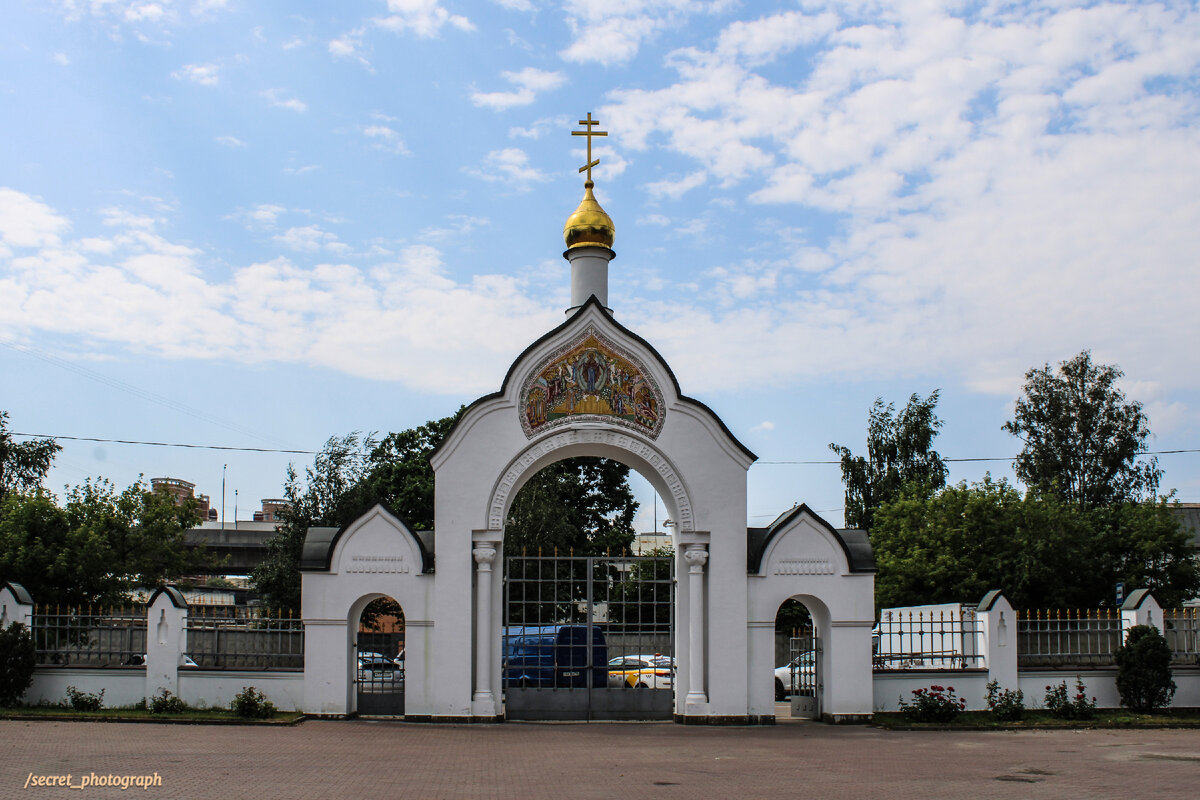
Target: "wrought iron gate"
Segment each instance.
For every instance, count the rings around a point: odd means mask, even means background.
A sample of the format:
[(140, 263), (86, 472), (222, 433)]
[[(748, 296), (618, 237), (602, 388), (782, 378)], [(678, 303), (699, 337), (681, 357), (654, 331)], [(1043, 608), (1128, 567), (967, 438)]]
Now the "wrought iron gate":
[(795, 632), (790, 639), (788, 670), (789, 683), (787, 693), (791, 700), (791, 715), (795, 717), (816, 719), (820, 714), (820, 690), (822, 685), (819, 667), (821, 647), (814, 628), (805, 628)]
[(355, 672), (355, 682), (357, 698), (357, 711), (359, 715), (400, 716), (404, 714), (405, 673), (403, 656), (389, 657), (386, 653), (389, 648), (367, 649), (374, 645), (363, 640), (364, 634), (360, 632), (354, 648)]
[(502, 633), (502, 679), (507, 719), (671, 719), (676, 670), (674, 655), (674, 556), (590, 557), (555, 555), (511, 556), (505, 559), (504, 598), (504, 627)]

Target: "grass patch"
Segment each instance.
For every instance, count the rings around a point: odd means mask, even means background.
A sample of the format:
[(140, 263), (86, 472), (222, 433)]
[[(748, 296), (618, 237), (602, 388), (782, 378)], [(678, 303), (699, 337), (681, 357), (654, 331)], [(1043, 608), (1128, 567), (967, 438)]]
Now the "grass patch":
[(1200, 727), (1200, 709), (1166, 710), (1151, 714), (1138, 714), (1125, 709), (1098, 709), (1093, 720), (1065, 720), (1054, 717), (1048, 711), (1037, 709), (1027, 709), (1022, 720), (1005, 722), (996, 720), (989, 711), (967, 711), (960, 713), (952, 723), (916, 723), (901, 712), (876, 712), (873, 718), (874, 724), (889, 729), (995, 729), (999, 730), (1018, 729), (1070, 729), (1140, 727), (1154, 728), (1163, 727)]
[(142, 706), (123, 708), (106, 708), (90, 711), (80, 711), (64, 706), (39, 705), (35, 706), (20, 706), (0, 708), (0, 719), (79, 721), (198, 723), (219, 724), (292, 724), (304, 718), (301, 712), (276, 712), (269, 717), (259, 720), (248, 720), (239, 717), (227, 709), (190, 709), (177, 713), (153, 713)]

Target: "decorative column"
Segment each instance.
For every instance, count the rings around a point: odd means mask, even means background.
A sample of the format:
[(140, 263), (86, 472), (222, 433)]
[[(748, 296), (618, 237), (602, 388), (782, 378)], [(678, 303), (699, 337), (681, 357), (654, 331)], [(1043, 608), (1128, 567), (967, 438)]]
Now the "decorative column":
[(473, 696), (473, 714), (483, 716), (496, 716), (495, 701), (491, 685), (492, 667), (491, 643), (492, 637), (492, 567), (497, 551), (496, 546), (489, 542), (478, 542), (472, 551), (476, 567), (476, 653), (475, 690)]
[(688, 568), (689, 624), (689, 689), (686, 699), (686, 706), (702, 705), (707, 703), (707, 696), (704, 690), (705, 676), (705, 655), (704, 576), (705, 566), (709, 556), (706, 544), (686, 544), (683, 555)]

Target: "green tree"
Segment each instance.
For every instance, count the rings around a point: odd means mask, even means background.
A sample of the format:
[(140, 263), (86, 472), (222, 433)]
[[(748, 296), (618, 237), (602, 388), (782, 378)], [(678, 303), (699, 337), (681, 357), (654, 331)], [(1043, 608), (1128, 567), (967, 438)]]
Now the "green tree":
[(1038, 494), (1052, 495), (1084, 507), (1099, 507), (1130, 500), (1154, 499), (1161, 475), (1156, 459), (1138, 460), (1150, 435), (1148, 420), (1140, 402), (1128, 401), (1116, 384), (1123, 374), (1118, 367), (1093, 363), (1090, 351), (1085, 350), (1052, 371), (1049, 364), (1027, 371), (1022, 397), (1017, 401), (1013, 417), (1002, 428), (1023, 440), (1023, 447), (1013, 466), (1016, 476)]
[(933, 449), (933, 440), (943, 424), (935, 412), (939, 394), (937, 389), (924, 399), (913, 393), (904, 408), (897, 414), (893, 402), (886, 405), (877, 397), (869, 414), (866, 457), (856, 456), (846, 447), (830, 443), (830, 448), (840, 456), (845, 493), (845, 521), (850, 527), (873, 531), (875, 511), (882, 505), (900, 496), (903, 488), (910, 492), (921, 490), (927, 496), (945, 486), (947, 470), (940, 455)]
[(301, 480), (293, 465), (289, 465), (283, 492), (288, 504), (279, 513), (280, 523), (275, 534), (266, 541), (267, 555), (252, 572), (253, 583), (265, 603), (271, 608), (298, 611), (300, 607), (300, 559), (305, 537), (309, 527), (340, 527), (351, 521), (369, 506), (371, 500), (364, 483), (370, 468), (370, 455), (376, 444), (370, 436), (361, 437), (357, 431), (343, 436), (330, 438), (316, 456), (313, 465), (305, 469), (305, 479)]
[(872, 537), (877, 566), (876, 600), (879, 607), (978, 600), (989, 589), (1000, 589), (1017, 608), (1056, 607), (1094, 607), (1111, 604), (1114, 583), (1151, 588), (1164, 604), (1177, 604), (1200, 588), (1200, 574), (1185, 531), (1181, 529), (1165, 502), (1154, 504), (1128, 504), (1102, 509), (1084, 509), (1053, 496), (1023, 495), (1005, 482), (988, 479), (975, 484), (958, 483), (927, 498), (921, 490), (880, 507)]
[(140, 481), (119, 493), (107, 480), (90, 481), (69, 491), (65, 506), (59, 506), (54, 496), (39, 489), (31, 494), (10, 494), (0, 502), (0, 576), (23, 584), (39, 604), (78, 607), (119, 602), (135, 586), (153, 586), (179, 577), (192, 564), (192, 554), (183, 542), (184, 532), (198, 521), (194, 503), (177, 506), (171, 496), (148, 490)]
[(573, 551), (577, 555), (627, 554), (635, 536), (633, 522), (638, 506), (628, 482), (629, 467), (617, 461), (595, 457), (575, 457), (560, 461), (543, 468), (524, 485), (514, 498), (509, 510), (505, 531), (506, 548), (509, 554), (561, 551)]
[(8, 429), (8, 413), (0, 410), (0, 502), (11, 493), (28, 493), (39, 487), (61, 447), (52, 439), (35, 439), (25, 442), (16, 442)]
[(370, 453), (368, 474), (365, 479), (364, 495), (376, 502), (383, 502), (402, 515), (413, 530), (432, 530), (434, 526), (434, 473), (428, 459), (457, 422), (466, 407), (461, 407), (455, 414), (408, 430), (388, 434)]
[(1136, 625), (1129, 628), (1125, 643), (1115, 652), (1118, 671), (1116, 681), (1122, 704), (1134, 711), (1144, 713), (1170, 704), (1177, 686), (1172, 678), (1170, 664), (1172, 656), (1171, 650), (1164, 636), (1152, 625)]

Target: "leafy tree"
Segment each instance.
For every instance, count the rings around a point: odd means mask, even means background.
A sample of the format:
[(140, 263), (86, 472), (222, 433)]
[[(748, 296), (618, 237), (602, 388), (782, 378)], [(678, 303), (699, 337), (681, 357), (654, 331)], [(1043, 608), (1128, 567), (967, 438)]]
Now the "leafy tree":
[(148, 490), (140, 481), (118, 494), (109, 481), (90, 481), (69, 491), (66, 504), (60, 507), (53, 496), (39, 489), (31, 494), (9, 494), (0, 504), (0, 575), (24, 585), (39, 604), (55, 604), (77, 608), (93, 604), (107, 604), (120, 602), (128, 591), (137, 586), (153, 586), (180, 576), (192, 563), (192, 554), (183, 542), (184, 532), (199, 521), (194, 502), (177, 506), (172, 496)]
[(35, 647), (28, 629), (23, 623), (13, 622), (6, 628), (0, 628), (0, 707), (15, 705), (32, 683), (36, 664), (36, 656)]
[(514, 554), (524, 551), (532, 554), (539, 550), (548, 554), (556, 549), (563, 553), (572, 551), (577, 555), (594, 555), (627, 553), (635, 537), (633, 521), (638, 505), (628, 484), (629, 467), (617, 461), (594, 457), (575, 457), (554, 463), (541, 470), (524, 485), (514, 498), (507, 518), (505, 532), (507, 553)]
[(1156, 459), (1138, 460), (1151, 433), (1141, 403), (1127, 400), (1116, 384), (1123, 374), (1118, 367), (1093, 363), (1090, 351), (1085, 350), (1052, 371), (1049, 364), (1027, 371), (1023, 397), (1017, 401), (1013, 418), (1002, 427), (1025, 442), (1013, 466), (1017, 477), (1034, 491), (1087, 507), (1100, 507), (1129, 500), (1153, 499), (1161, 476)]
[(369, 505), (369, 497), (364, 482), (370, 467), (370, 455), (376, 444), (370, 436), (363, 438), (356, 431), (344, 436), (330, 438), (305, 472), (305, 478), (302, 482), (293, 465), (289, 465), (284, 490), (287, 505), (279, 512), (280, 523), (276, 533), (267, 540), (267, 555), (252, 572), (253, 581), (265, 604), (272, 608), (300, 610), (300, 558), (308, 527), (339, 527), (351, 521)]
[(52, 464), (54, 457), (62, 448), (52, 439), (36, 439), (25, 442), (15, 442), (8, 429), (8, 413), (0, 410), (0, 501), (13, 492), (24, 493), (33, 491), (39, 486)]
[(958, 483), (927, 498), (921, 490), (880, 507), (872, 537), (877, 565), (876, 600), (879, 607), (975, 600), (998, 587), (1016, 607), (1093, 607), (1112, 604), (1112, 587), (1120, 580), (1131, 586), (1151, 588), (1165, 605), (1180, 602), (1200, 588), (1200, 574), (1187, 532), (1180, 527), (1165, 501), (1157, 504), (1128, 504), (1102, 509), (1084, 509), (1053, 496), (1023, 495), (1005, 482), (988, 479), (975, 484)]
[(1118, 670), (1116, 681), (1122, 704), (1136, 712), (1146, 712), (1170, 704), (1175, 692), (1176, 685), (1172, 678), (1170, 666), (1172, 654), (1166, 639), (1155, 627), (1148, 625), (1135, 625), (1128, 630), (1126, 641), (1115, 653)]
[(935, 411), (939, 393), (936, 389), (924, 400), (914, 393), (904, 408), (897, 414), (893, 402), (884, 406), (881, 398), (877, 398), (869, 414), (866, 457), (854, 456), (848, 448), (831, 443), (829, 448), (840, 455), (845, 493), (845, 518), (847, 526), (872, 531), (875, 512), (882, 505), (900, 496), (903, 487), (913, 492), (920, 486), (927, 496), (945, 485), (947, 470), (940, 456), (931, 446), (942, 424)]
[(416, 530), (432, 530), (434, 526), (434, 473), (428, 459), (450, 431), (466, 408), (462, 406), (455, 414), (412, 429), (389, 434), (371, 451), (369, 471), (365, 479), (364, 494), (375, 502), (384, 502), (403, 516), (406, 522)]

